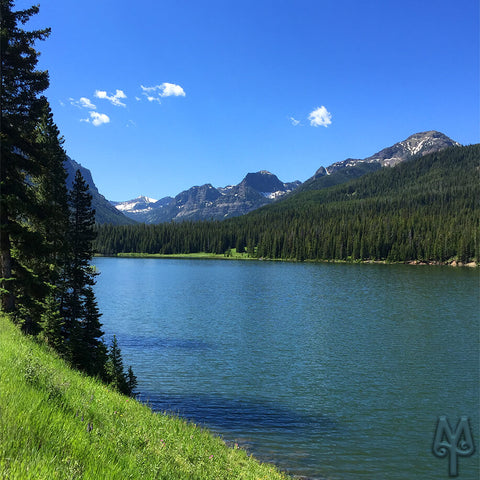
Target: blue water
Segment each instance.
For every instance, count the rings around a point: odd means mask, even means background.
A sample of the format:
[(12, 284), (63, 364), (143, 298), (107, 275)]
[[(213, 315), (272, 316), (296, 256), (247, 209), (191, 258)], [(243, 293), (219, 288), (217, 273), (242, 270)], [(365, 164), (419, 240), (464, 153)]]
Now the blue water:
[[(309, 264), (250, 261), (97, 258), (94, 263), (101, 273), (97, 280), (96, 293), (107, 338), (116, 333), (127, 366), (131, 364), (137, 376), (142, 399), (159, 411), (172, 411), (206, 426), (229, 442), (237, 442), (261, 460), (272, 462), (290, 474), (321, 479), (448, 479), (448, 460), (436, 458), (431, 451), (438, 415), (447, 415), (454, 426), (462, 414), (469, 417), (476, 445), (479, 441), (479, 270), (462, 268), (390, 265)], [(459, 459), (459, 478), (478, 479), (479, 462), (478, 449), (473, 456)]]

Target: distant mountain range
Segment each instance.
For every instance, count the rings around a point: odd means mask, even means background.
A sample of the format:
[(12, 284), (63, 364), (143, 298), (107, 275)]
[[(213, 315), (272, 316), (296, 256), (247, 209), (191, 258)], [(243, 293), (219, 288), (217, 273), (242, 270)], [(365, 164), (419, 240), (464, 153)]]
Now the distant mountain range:
[(461, 145), (442, 133), (435, 131), (429, 131), (415, 134), (369, 157), (362, 159), (349, 158), (326, 167), (320, 167), (313, 176), (303, 183), (297, 181), (286, 183), (280, 181), (276, 175), (264, 170), (254, 173), (248, 173), (238, 185), (214, 188), (211, 184), (195, 186), (173, 197), (167, 197), (157, 200), (143, 196), (127, 201), (109, 202), (98, 191), (93, 181), (90, 171), (71, 159), (66, 162), (66, 168), (69, 175), (69, 186), (71, 184), (75, 170), (79, 167), (90, 188), (93, 198), (93, 205), (96, 210), (97, 223), (127, 224), (138, 222), (153, 224), (172, 221), (223, 219), (242, 215), (298, 191), (316, 190), (339, 184), (364, 175), (370, 172), (450, 147)]
[(173, 220), (177, 221), (211, 219), (217, 220), (241, 215), (272, 202), (297, 188), (302, 182), (283, 183), (273, 174), (265, 170), (254, 173), (248, 173), (244, 179), (237, 185), (216, 188), (209, 184), (193, 187), (173, 197), (164, 197), (158, 201), (144, 196), (126, 202), (111, 202), (116, 208), (128, 217), (139, 222), (150, 223), (159, 223)]

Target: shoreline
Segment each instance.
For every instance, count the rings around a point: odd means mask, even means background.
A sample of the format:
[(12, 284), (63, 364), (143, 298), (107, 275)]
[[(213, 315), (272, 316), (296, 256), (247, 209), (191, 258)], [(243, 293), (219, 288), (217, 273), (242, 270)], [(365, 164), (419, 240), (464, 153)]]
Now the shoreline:
[(95, 257), (126, 258), (141, 258), (164, 259), (198, 259), (225, 260), (260, 261), (279, 262), (302, 263), (334, 263), (357, 264), (373, 264), (396, 265), (434, 266), (444, 266), (457, 267), (478, 268), (480, 264), (474, 261), (465, 263), (453, 259), (445, 262), (417, 260), (412, 260), (401, 262), (393, 262), (385, 260), (326, 260), (315, 260), (307, 259), (302, 261), (294, 259), (286, 259), (256, 258), (248, 257), (247, 254), (233, 254), (229, 256), (222, 254), (218, 254), (199, 252), (200, 253), (182, 254), (159, 254), (137, 253), (99, 254), (95, 254)]

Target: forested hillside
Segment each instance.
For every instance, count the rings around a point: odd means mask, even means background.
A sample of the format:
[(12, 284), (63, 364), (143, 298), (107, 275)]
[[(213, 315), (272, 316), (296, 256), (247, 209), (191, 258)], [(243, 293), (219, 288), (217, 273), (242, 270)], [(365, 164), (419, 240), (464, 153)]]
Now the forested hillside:
[(245, 216), (219, 222), (191, 222), (117, 227), (99, 226), (95, 246), (98, 253), (109, 255), (126, 252), (174, 254), (208, 252), (229, 255), (232, 249), (242, 252), (246, 249), (250, 256), (257, 258), (302, 260), (384, 260), (398, 262), (417, 260), (431, 262), (446, 262), (454, 259), (463, 262), (478, 261), (479, 255), (478, 237), (480, 213), (479, 204), (480, 145), (454, 147), (388, 168), (382, 169), (347, 183), (316, 191), (299, 192), (280, 202), (257, 210)]

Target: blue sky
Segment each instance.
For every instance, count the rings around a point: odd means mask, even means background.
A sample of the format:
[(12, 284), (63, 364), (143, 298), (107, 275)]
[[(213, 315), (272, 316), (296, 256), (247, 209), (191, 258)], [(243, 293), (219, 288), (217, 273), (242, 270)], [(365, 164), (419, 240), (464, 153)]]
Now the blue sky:
[[(110, 200), (128, 200), (142, 194), (158, 199), (207, 182), (219, 187), (240, 182), (246, 173), (266, 169), (276, 174), (282, 181), (307, 180), (318, 168), (349, 157), (363, 158), (414, 133), (429, 130), (439, 130), (462, 144), (479, 143), (479, 12), (477, 0), (372, 1), (344, 0), (309, 1), (153, 0), (48, 0), (40, 3), (40, 12), (26, 27), (51, 26), (51, 38), (36, 45), (41, 52), (40, 67), (49, 70), (51, 85), (47, 92), (57, 124), (65, 138), (65, 148), (71, 157), (91, 170), (99, 190)], [(16, 2), (17, 10), (31, 4), (23, 0)]]

